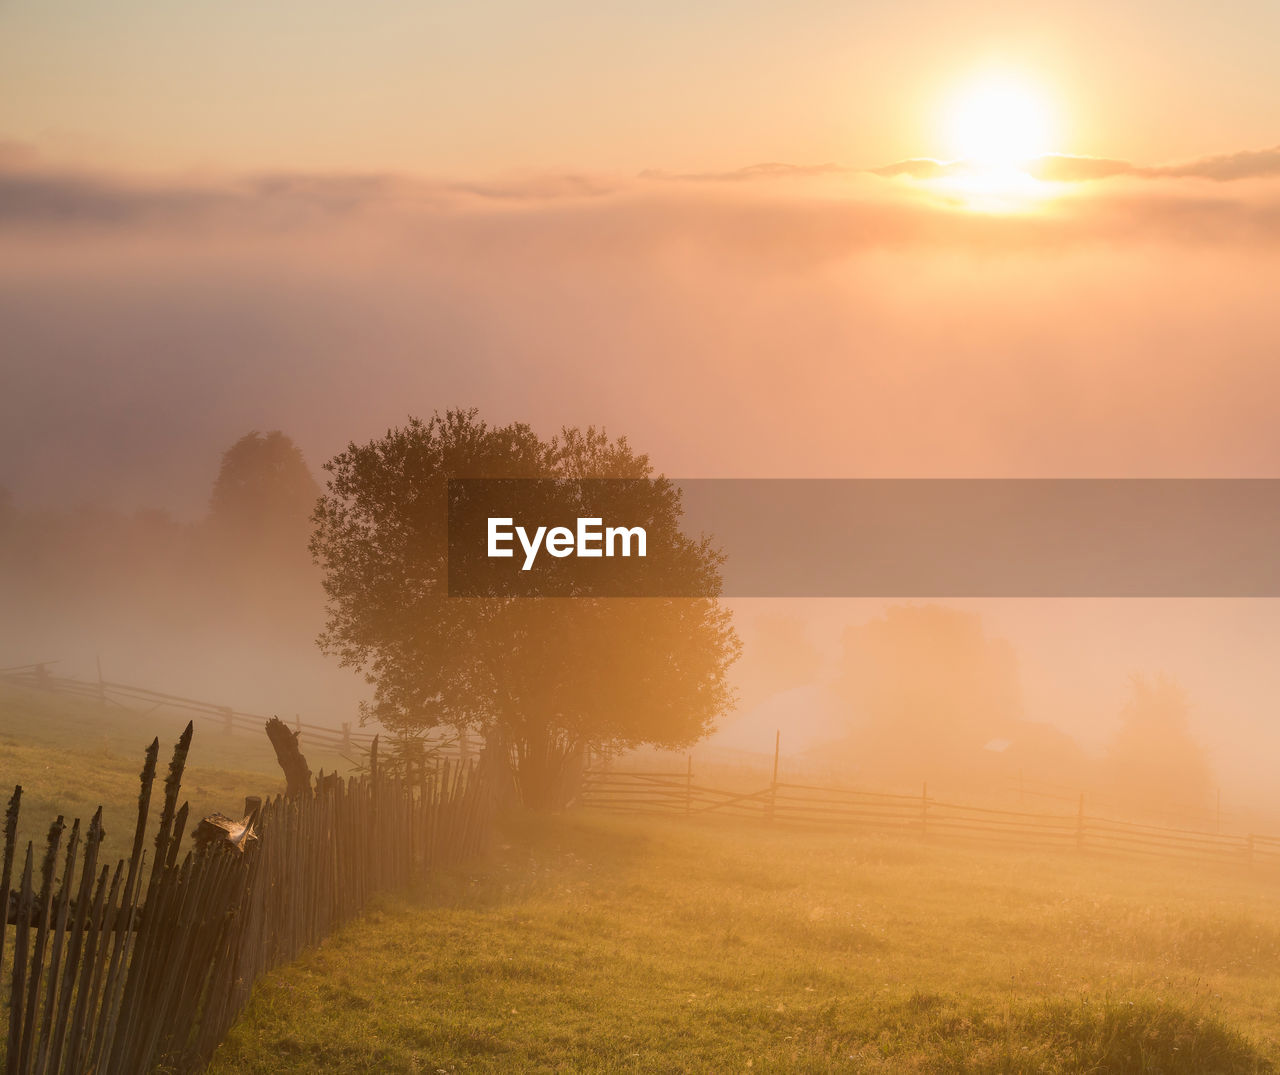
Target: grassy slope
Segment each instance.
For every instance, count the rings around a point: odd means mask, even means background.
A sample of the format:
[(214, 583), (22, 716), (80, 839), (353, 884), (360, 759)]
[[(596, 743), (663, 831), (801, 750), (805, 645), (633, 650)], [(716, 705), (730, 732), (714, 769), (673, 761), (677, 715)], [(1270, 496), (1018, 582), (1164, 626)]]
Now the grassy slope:
[[(146, 746), (158, 735), (161, 746), (158, 771), (161, 782), (174, 744), (187, 720), (170, 712), (140, 713), (114, 706), (104, 709), (85, 699), (0, 684), (0, 811), (17, 783), (23, 786), (20, 839), (35, 840), (38, 856), (48, 827), (58, 814), (80, 818), (86, 827), (97, 805), (103, 805), (107, 836), (102, 853), (108, 862), (128, 854), (135, 822), (140, 771)], [(223, 735), (216, 722), (197, 720), (182, 796), (190, 802), (192, 822), (214, 811), (236, 815), (248, 794), (273, 794), (283, 790), (284, 781), (266, 736)], [(314, 768), (343, 764), (333, 757), (308, 758)], [(158, 807), (161, 793), (159, 780), (152, 799), (153, 810)]]
[(1275, 1035), (1280, 1004), (1280, 903), (1273, 883), (1170, 863), (1139, 864), (1084, 857), (973, 850), (852, 835), (776, 832), (665, 820), (648, 822), (581, 815), (510, 825), (490, 862), (440, 878), (419, 899), (386, 905), (257, 986), (250, 1008), (215, 1059), (214, 1072), (367, 1071), (1112, 1071), (1197, 1072), (1269, 1070), (1280, 1057)]

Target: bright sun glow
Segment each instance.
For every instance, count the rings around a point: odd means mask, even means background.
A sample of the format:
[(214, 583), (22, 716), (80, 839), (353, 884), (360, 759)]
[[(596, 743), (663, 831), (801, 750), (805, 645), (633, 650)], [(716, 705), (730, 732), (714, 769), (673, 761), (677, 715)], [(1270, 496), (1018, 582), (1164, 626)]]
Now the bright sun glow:
[(1011, 79), (991, 78), (973, 87), (957, 100), (950, 113), (948, 131), (953, 151), (966, 160), (986, 167), (1011, 168), (1050, 150), (1051, 133), (1048, 113), (1042, 101), (1027, 87)]

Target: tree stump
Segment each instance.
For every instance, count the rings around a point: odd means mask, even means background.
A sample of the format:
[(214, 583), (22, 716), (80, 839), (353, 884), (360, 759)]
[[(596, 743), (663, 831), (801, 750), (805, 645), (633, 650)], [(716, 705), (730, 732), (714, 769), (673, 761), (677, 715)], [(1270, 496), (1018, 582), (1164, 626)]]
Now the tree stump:
[(266, 731), (276, 754), (277, 760), (285, 774), (287, 783), (286, 796), (291, 797), (311, 794), (311, 771), (298, 745), (298, 733), (292, 730), (275, 716), (266, 722)]

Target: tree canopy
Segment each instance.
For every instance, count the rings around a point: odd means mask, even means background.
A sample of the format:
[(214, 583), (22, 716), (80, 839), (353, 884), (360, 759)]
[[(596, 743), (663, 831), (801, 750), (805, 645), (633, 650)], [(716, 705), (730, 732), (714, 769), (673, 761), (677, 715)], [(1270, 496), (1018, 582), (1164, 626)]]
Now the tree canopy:
[[(452, 411), (390, 431), (381, 439), (348, 448), (326, 464), (327, 490), (316, 509), (312, 552), (323, 571), (329, 617), (320, 648), (363, 673), (375, 689), (369, 712), (390, 728), (407, 732), (438, 726), (479, 730), (491, 749), (510, 757), (526, 805), (557, 806), (564, 773), (581, 747), (616, 748), (646, 743), (670, 747), (686, 746), (707, 734), (733, 701), (726, 672), (741, 650), (729, 613), (716, 598), (450, 597), (447, 591), (447, 483), (450, 478), (653, 478), (651, 463), (621, 439), (611, 439), (598, 429), (568, 429), (543, 440), (526, 424), (491, 427), (473, 411)], [(679, 491), (658, 477), (651, 486), (659, 492), (647, 507), (679, 552), (669, 563), (700, 581), (700, 592), (718, 593), (720, 554), (708, 541), (679, 534)]]
[(288, 436), (278, 430), (264, 434), (254, 431), (243, 436), (224, 452), (211, 496), (209, 522), (218, 530), (234, 537), (269, 544), (302, 545), (305, 541), (309, 518), (321, 491), (307, 466), (300, 450)]

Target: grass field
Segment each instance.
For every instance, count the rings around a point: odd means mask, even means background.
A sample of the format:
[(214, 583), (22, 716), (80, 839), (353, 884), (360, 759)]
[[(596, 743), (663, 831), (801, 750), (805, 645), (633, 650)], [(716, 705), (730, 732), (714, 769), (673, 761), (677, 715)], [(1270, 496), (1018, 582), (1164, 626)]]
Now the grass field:
[[(1137, 862), (1066, 853), (1040, 854), (847, 833), (798, 832), (684, 819), (627, 819), (584, 813), (506, 819), (490, 857), (377, 910), (257, 986), (249, 1008), (214, 1060), (215, 1072), (668, 1071), (1270, 1072), (1280, 1063), (1280, 878), (1171, 862)], [(23, 837), (37, 839), (56, 813), (85, 818), (103, 802), (111, 857), (124, 853), (130, 835), (143, 746), (159, 733), (166, 753), (185, 722), (170, 715), (109, 712), (83, 700), (0, 686), (0, 779), (25, 785)], [(282, 781), (265, 737), (228, 737), (199, 722), (184, 790), (195, 817), (214, 809), (234, 812), (245, 794), (279, 791)]]
[(1039, 855), (846, 834), (795, 833), (670, 819), (636, 820), (581, 814), (509, 820), (489, 861), (439, 878), (415, 898), (387, 904), (257, 987), (249, 1009), (215, 1058), (215, 1072), (667, 1071), (1269, 1072), (1280, 1059), (1280, 892), (1277, 881), (1168, 863), (1142, 864), (1063, 853)]

